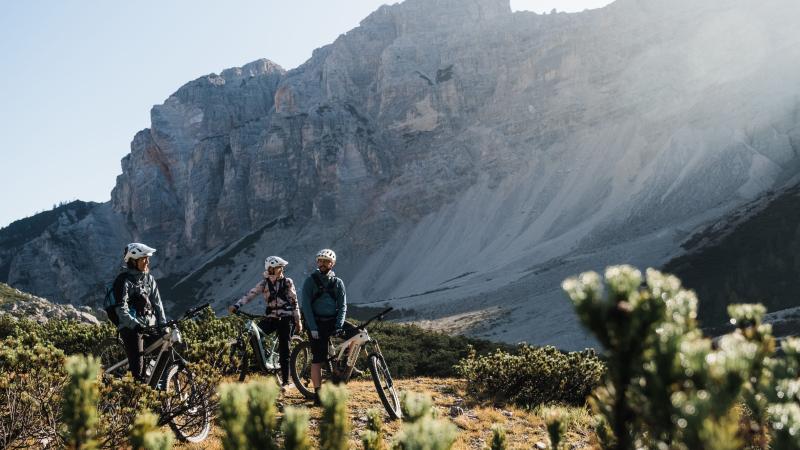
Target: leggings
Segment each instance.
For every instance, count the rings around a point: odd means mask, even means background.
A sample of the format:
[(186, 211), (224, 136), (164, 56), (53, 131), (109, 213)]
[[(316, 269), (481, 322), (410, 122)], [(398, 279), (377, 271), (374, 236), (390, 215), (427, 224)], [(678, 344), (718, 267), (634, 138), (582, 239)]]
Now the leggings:
[(293, 317), (283, 317), (278, 319), (272, 318), (264, 319), (258, 325), (265, 334), (269, 334), (277, 331), (280, 363), (281, 371), (281, 379), (283, 384), (288, 384), (289, 380), (290, 352), (289, 346), (294, 326), (294, 321)]

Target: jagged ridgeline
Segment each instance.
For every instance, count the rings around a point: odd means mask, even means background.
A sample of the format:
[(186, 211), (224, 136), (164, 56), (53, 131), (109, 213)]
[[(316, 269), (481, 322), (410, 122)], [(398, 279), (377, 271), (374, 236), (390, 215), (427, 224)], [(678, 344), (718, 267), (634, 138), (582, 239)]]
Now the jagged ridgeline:
[(379, 9), (291, 71), (265, 59), (192, 80), (151, 110), (151, 126), (135, 135), (108, 203), (97, 205), (82, 219), (64, 220), (0, 253), (1, 281), (59, 302), (96, 305), (119, 262), (122, 245), (136, 239), (159, 249), (152, 266), (174, 311), (207, 299), (219, 311), (258, 282), (266, 255), (278, 254), (289, 260), (288, 275), (301, 282), (311, 269), (313, 253), (326, 246), (340, 255), (336, 270), (347, 282), (350, 301), (374, 307), (388, 303), (442, 328), (508, 342), (524, 341), (577, 350), (595, 344), (555, 286), (570, 274), (621, 262), (657, 267), (684, 252), (681, 245), (690, 235), (770, 190), (782, 191), (799, 170), (800, 35), (794, 18), (800, 15), (800, 2), (781, 0), (767, 7), (750, 0), (691, 1), (619, 0), (602, 9), (573, 14), (512, 13), (508, 0), (409, 0)]

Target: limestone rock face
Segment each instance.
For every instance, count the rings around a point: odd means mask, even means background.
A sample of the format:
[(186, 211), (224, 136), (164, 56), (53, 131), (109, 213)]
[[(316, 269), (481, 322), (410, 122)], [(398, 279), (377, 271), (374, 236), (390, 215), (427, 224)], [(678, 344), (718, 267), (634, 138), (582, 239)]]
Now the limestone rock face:
[(88, 286), (111, 275), (125, 239), (141, 240), (159, 249), (153, 265), (168, 300), (177, 310), (206, 299), (221, 309), (259, 281), (264, 256), (279, 253), (291, 262), (287, 272), (300, 284), (312, 268), (314, 251), (331, 246), (340, 256), (336, 269), (347, 283), (350, 302), (394, 305), (416, 319), (485, 337), (577, 348), (590, 344), (558, 286), (569, 275), (622, 262), (657, 266), (681, 252), (680, 243), (693, 231), (771, 189), (784, 185), (799, 168), (800, 38), (794, 19), (800, 11), (797, 1), (781, 0), (767, 8), (751, 0), (690, 1), (620, 0), (603, 9), (574, 14), (512, 13), (507, 0), (411, 0), (379, 9), (296, 69), (286, 71), (266, 59), (193, 80), (152, 110), (152, 127), (136, 134), (109, 204), (97, 208), (81, 221), (58, 229), (65, 236), (94, 236), (93, 264), (108, 265), (90, 272), (70, 261), (49, 273), (26, 278), (55, 244), (51, 236), (38, 236), (13, 258), (8, 279), (35, 293), (46, 292), (57, 273), (78, 277), (80, 284), (58, 283), (66, 298), (88, 301), (97, 290)]

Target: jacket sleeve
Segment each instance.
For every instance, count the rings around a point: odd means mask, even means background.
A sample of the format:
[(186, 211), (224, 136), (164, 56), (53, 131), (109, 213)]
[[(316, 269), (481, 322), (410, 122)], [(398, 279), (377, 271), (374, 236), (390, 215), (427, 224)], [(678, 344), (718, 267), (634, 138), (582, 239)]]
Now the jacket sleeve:
[(293, 280), (291, 278), (287, 278), (287, 296), (291, 306), (293, 314), (293, 317), (296, 322), (300, 322), (301, 316), (296, 290)]
[(162, 324), (166, 323), (166, 319), (162, 301), (160, 295), (155, 279), (151, 276), (151, 280), (153, 288), (152, 291), (153, 292), (151, 301), (155, 314), (157, 323)]
[(305, 281), (302, 289), (301, 298), (301, 305), (303, 317), (305, 318), (306, 324), (309, 331), (319, 331), (314, 316), (311, 301), (313, 293), (313, 285), (314, 283), (310, 276)]
[(263, 293), (265, 288), (266, 280), (261, 280), (255, 287), (251, 289), (233, 305), (237, 308), (245, 305), (258, 295)]
[(138, 320), (134, 315), (132, 315), (128, 304), (129, 298), (129, 291), (130, 285), (127, 281), (126, 277), (122, 276), (118, 276), (114, 283), (114, 294), (117, 301), (116, 312), (119, 319), (119, 323), (118, 328), (126, 328), (133, 329), (138, 325), (145, 326), (146, 324), (142, 321)]
[(343, 327), (346, 316), (347, 307), (346, 302), (346, 294), (344, 282), (340, 279), (337, 279), (337, 283), (338, 287), (336, 294), (336, 309), (337, 313), (336, 320), (336, 328), (340, 329)]

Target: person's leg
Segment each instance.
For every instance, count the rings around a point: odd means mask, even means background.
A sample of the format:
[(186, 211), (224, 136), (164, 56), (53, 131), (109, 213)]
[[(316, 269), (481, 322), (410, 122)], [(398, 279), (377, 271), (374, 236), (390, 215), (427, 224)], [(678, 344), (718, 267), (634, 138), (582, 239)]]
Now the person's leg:
[(143, 346), (144, 342), (143, 335), (129, 328), (120, 328), (120, 334), (129, 364), (129, 366), (132, 376), (139, 381), (143, 381), (142, 371), (143, 361)]
[[(261, 321), (258, 325), (262, 332), (264, 337), (272, 333), (280, 330), (280, 324), (279, 319), (269, 318)], [(270, 348), (264, 348), (265, 352), (269, 357), (269, 353), (273, 350)], [(255, 347), (253, 351), (257, 351)]]
[[(317, 323), (319, 335), (319, 339), (310, 338), (310, 342), (312, 351), (312, 360), (311, 377), (314, 388), (318, 391), (321, 386), (321, 370), (322, 364), (326, 362), (328, 358), (328, 340), (334, 330), (335, 325), (334, 321), (322, 321), (318, 320)], [(314, 400), (319, 401), (318, 398)]]
[(279, 351), (282, 382), (283, 385), (289, 385), (290, 350), (289, 346), (292, 330), (292, 324), (293, 318), (289, 317), (280, 318), (278, 329)]

